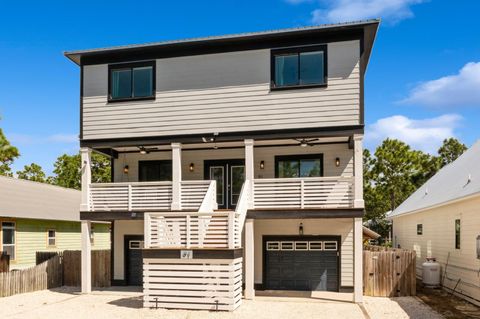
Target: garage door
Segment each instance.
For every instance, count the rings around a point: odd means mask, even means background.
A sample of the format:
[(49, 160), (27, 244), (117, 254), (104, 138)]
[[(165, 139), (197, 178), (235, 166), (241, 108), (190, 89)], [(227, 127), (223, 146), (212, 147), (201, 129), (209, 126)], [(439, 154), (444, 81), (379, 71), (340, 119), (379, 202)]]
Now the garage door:
[(127, 251), (126, 256), (126, 262), (127, 270), (126, 268), (127, 276), (127, 284), (135, 286), (142, 286), (143, 282), (143, 262), (142, 258), (143, 240), (143, 236), (126, 236)]
[(289, 237), (277, 238), (269, 237), (264, 239), (265, 269), (265, 288), (274, 290), (294, 290), (317, 291), (338, 291), (339, 285), (339, 237), (310, 237), (303, 236), (299, 237)]

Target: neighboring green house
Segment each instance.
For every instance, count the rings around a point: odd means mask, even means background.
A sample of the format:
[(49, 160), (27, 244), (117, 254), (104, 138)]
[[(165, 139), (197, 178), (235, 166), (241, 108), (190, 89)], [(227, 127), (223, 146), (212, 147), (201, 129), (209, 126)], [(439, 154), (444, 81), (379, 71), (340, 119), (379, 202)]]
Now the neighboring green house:
[[(10, 269), (19, 269), (35, 265), (35, 255), (37, 251), (48, 251), (81, 250), (81, 234), (79, 212), (81, 197), (81, 191), (41, 183), (0, 176), (0, 250), (9, 254), (11, 258)], [(92, 227), (92, 249), (110, 249), (110, 223), (94, 223)]]

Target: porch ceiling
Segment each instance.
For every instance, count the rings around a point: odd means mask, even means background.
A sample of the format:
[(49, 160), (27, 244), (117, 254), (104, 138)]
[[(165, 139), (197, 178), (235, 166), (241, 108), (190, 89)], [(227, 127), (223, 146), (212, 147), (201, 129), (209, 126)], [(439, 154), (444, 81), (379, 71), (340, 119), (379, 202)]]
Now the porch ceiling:
[[(215, 149), (230, 148), (244, 148), (244, 143), (243, 139), (238, 141), (226, 142), (210, 142), (190, 143), (182, 144), (182, 150), (189, 150), (210, 149), (217, 148)], [(300, 136), (296, 139), (287, 139), (261, 140), (255, 141), (255, 147), (284, 146), (295, 146), (301, 143), (297, 140), (305, 139), (311, 140), (308, 136)], [(317, 138), (309, 144), (315, 145), (328, 144), (345, 143), (349, 142), (349, 136), (343, 136), (341, 137), (323, 137)], [(143, 145), (134, 146), (118, 147), (113, 148), (114, 151), (120, 153), (139, 152), (139, 147), (143, 147)], [(171, 151), (171, 145), (149, 145), (147, 148), (149, 152)]]

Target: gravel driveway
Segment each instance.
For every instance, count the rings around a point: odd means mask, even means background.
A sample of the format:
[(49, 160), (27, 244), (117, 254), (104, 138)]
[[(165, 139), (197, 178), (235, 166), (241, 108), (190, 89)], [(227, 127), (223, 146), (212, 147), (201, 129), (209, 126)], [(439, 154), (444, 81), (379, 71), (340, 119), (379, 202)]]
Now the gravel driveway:
[[(23, 294), (4, 298), (0, 298), (0, 318), (52, 318), (56, 319), (65, 318), (73, 319), (78, 318), (110, 318), (114, 319), (159, 318), (180, 318), (184, 319), (219, 318), (225, 319), (232, 318), (253, 318), (257, 319), (270, 318), (280, 319), (285, 318), (360, 318), (367, 318), (358, 305), (346, 302), (320, 299), (267, 297), (258, 297), (253, 301), (245, 300), (240, 308), (232, 313), (222, 312), (172, 310), (155, 310), (142, 308), (141, 293), (128, 291), (97, 291), (89, 295), (82, 295), (70, 288), (61, 288), (59, 289)], [(365, 308), (371, 318), (419, 318), (438, 319), (442, 318), (416, 298), (407, 297), (390, 299), (365, 297)]]

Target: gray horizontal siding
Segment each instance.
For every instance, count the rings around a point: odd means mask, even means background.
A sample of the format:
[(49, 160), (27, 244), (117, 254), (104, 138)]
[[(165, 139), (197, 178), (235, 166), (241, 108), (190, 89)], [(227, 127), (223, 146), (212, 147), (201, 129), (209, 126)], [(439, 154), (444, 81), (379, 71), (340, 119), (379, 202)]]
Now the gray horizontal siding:
[(84, 73), (83, 128), (84, 139), (154, 136), (259, 130), (352, 125), (358, 124), (360, 115), (359, 102), (360, 93), (359, 56), (359, 41), (350, 41), (328, 44), (328, 65), (329, 73), (328, 86), (324, 88), (270, 92), (270, 50), (260, 50), (165, 59), (157, 60), (157, 89), (156, 100), (107, 104), (108, 78), (108, 65), (85, 66)]

